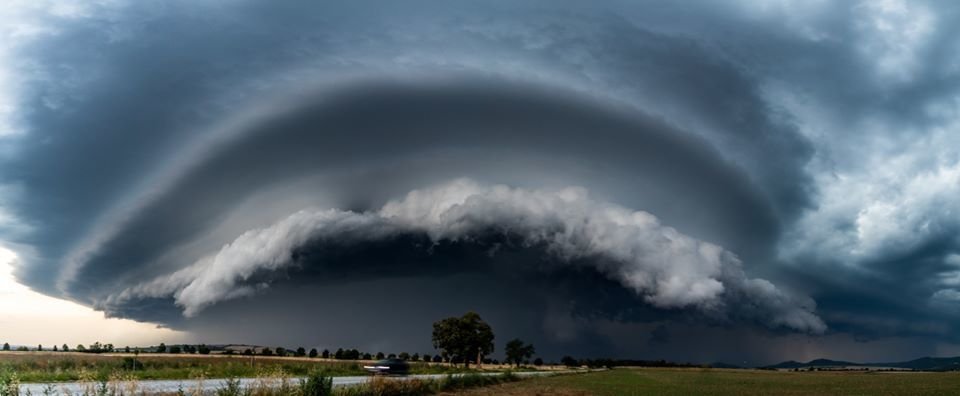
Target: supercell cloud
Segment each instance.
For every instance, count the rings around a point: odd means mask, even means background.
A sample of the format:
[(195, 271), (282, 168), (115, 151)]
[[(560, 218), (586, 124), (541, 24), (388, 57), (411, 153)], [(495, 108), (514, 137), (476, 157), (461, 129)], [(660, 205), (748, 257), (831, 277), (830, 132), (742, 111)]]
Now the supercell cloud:
[[(472, 309), (491, 320), (500, 339), (531, 338), (545, 356), (598, 355), (707, 361), (722, 359), (767, 361), (821, 357), (888, 360), (960, 352), (960, 238), (960, 143), (960, 49), (957, 45), (958, 9), (943, 2), (889, 1), (833, 3), (732, 1), (690, 4), (667, 2), (354, 2), (350, 4), (232, 2), (17, 2), (0, 13), (0, 243), (18, 253), (17, 280), (42, 293), (79, 302), (113, 315), (180, 329), (207, 342), (247, 342), (394, 349), (430, 348), (425, 330), (434, 319)], [(376, 329), (385, 322), (396, 330), (389, 337)]]
[[(390, 239), (406, 234), (423, 235), (429, 243), (422, 247), (427, 250), (437, 243), (476, 244), (488, 249), (491, 260), (495, 260), (496, 252), (503, 244), (526, 248), (541, 247), (557, 265), (568, 265), (580, 261), (641, 296), (648, 304), (665, 309), (694, 309), (710, 316), (731, 316), (757, 320), (772, 327), (782, 326), (801, 331), (822, 332), (825, 326), (812, 312), (812, 302), (792, 299), (765, 280), (746, 278), (736, 257), (718, 246), (693, 239), (661, 225), (653, 215), (590, 200), (584, 190), (572, 188), (553, 192), (512, 189), (505, 186), (483, 187), (464, 179), (432, 189), (412, 191), (402, 201), (391, 201), (374, 213), (358, 213), (335, 210), (297, 212), (266, 228), (248, 231), (218, 251), (175, 273), (123, 291), (116, 300), (121, 304), (126, 300), (147, 297), (155, 298), (172, 296), (187, 316), (195, 316), (208, 306), (221, 301), (251, 295), (266, 283), (247, 284), (258, 273), (271, 272), (306, 261), (305, 265), (330, 265), (322, 260), (299, 260), (304, 245), (330, 249)], [(746, 304), (751, 311), (740, 311)]]

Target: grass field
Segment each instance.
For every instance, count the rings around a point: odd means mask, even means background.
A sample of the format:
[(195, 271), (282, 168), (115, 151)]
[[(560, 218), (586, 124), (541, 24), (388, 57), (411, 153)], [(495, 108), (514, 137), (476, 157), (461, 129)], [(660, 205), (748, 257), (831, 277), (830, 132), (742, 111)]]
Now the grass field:
[(506, 395), (550, 395), (567, 396), (590, 395), (606, 396), (635, 395), (960, 395), (960, 372), (931, 373), (927, 372), (783, 372), (752, 370), (699, 369), (668, 369), (654, 368), (630, 369), (622, 368), (607, 371), (584, 374), (531, 379), (514, 383), (460, 392), (455, 394), (471, 396)]
[[(147, 354), (137, 356), (126, 354), (96, 354), (37, 352), (2, 352), (0, 356), (0, 375), (14, 374), (22, 382), (56, 382), (86, 380), (104, 380), (119, 376), (138, 380), (153, 379), (175, 379), (253, 377), (280, 374), (287, 376), (302, 376), (319, 369), (332, 376), (357, 375), (366, 375), (361, 366), (367, 362), (322, 359), (267, 357), (257, 356), (253, 359), (247, 356)], [(415, 363), (411, 365), (411, 372), (418, 374), (440, 374), (466, 371), (461, 368), (423, 363)]]

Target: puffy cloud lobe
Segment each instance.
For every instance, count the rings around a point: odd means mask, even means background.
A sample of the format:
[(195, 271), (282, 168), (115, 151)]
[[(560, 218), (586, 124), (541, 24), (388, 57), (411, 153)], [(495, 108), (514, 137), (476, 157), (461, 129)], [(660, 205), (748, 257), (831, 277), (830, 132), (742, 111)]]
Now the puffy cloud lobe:
[(655, 307), (667, 309), (692, 309), (713, 318), (736, 318), (757, 321), (772, 327), (782, 327), (805, 332), (822, 333), (827, 327), (813, 312), (814, 306), (811, 300), (788, 295), (766, 280), (747, 278), (737, 257), (719, 246), (691, 238), (663, 225), (651, 214), (593, 200), (584, 189), (572, 188), (552, 191), (512, 188), (502, 185), (484, 186), (468, 180), (459, 180), (434, 188), (412, 191), (404, 199), (389, 202), (377, 211), (361, 213), (340, 210), (300, 211), (268, 227), (248, 231), (215, 253), (175, 273), (129, 289), (108, 298), (107, 306), (138, 298), (159, 298), (172, 295), (187, 317), (193, 316), (217, 302), (249, 295), (266, 284), (256, 282), (257, 274), (274, 272), (294, 265), (297, 248), (309, 244), (361, 244), (385, 239), (401, 234), (427, 234), (432, 241), (460, 241), (469, 243), (483, 233), (490, 232), (517, 237), (524, 246), (543, 245), (558, 264), (589, 263), (598, 271), (638, 294)]
[[(821, 207), (806, 214), (786, 239), (785, 252), (790, 255), (811, 254), (829, 256), (851, 265), (872, 266), (888, 258), (907, 255), (942, 241), (956, 249), (960, 242), (953, 236), (960, 228), (960, 208), (955, 198), (960, 192), (960, 164), (956, 157), (956, 148), (950, 147), (944, 131), (910, 146), (916, 150), (905, 150), (892, 155), (872, 154), (865, 171), (824, 177)], [(916, 155), (924, 150), (934, 155)]]

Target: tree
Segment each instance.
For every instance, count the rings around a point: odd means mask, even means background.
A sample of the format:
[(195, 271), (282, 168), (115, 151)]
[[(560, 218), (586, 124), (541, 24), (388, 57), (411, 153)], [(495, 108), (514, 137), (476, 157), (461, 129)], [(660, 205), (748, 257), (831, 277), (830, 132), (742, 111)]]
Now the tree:
[(515, 339), (508, 342), (505, 347), (506, 361), (519, 367), (522, 362), (532, 357), (535, 352), (535, 349), (533, 345), (529, 345), (518, 339)]
[(86, 347), (82, 344), (78, 344), (75, 349), (78, 352), (86, 352)]
[(298, 347), (295, 353), (295, 356), (300, 357), (306, 356), (306, 350), (302, 347)]
[(543, 360), (539, 357), (535, 359), (534, 362), (533, 362), (535, 366), (542, 366), (543, 364)]
[(578, 362), (572, 357), (568, 356), (564, 356), (561, 360), (561, 363), (569, 367), (574, 367), (579, 366)]
[(309, 351), (309, 355), (307, 355), (311, 358), (316, 358), (318, 355), (318, 351), (314, 348), (313, 348)]
[(169, 353), (174, 354), (178, 354), (182, 353), (183, 349), (182, 347), (178, 345), (174, 345), (169, 348)]
[(129, 354), (130, 352), (131, 354), (131, 350), (129, 346), (125, 346), (124, 351), (124, 352)]
[(378, 352), (376, 355), (376, 359), (381, 360), (385, 358), (385, 356), (383, 352)]
[(345, 351), (344, 355), (345, 359), (355, 360), (359, 360), (361, 358), (361, 354), (359, 350), (355, 349), (350, 349), (352, 350)]
[[(200, 344), (202, 345), (199, 345), (197, 350), (199, 354), (207, 355), (208, 354), (211, 352), (210, 348), (204, 344)], [(230, 352), (229, 350), (226, 352)]]
[(56, 352), (58, 351), (58, 349), (57, 345), (54, 345), (53, 347), (53, 351)]
[(267, 347), (266, 347), (261, 350), (261, 354), (265, 356), (269, 356), (273, 355), (273, 350)]
[(325, 359), (327, 359), (330, 357), (330, 353), (329, 350), (325, 349), (324, 349), (321, 354), (321, 357)]
[(344, 359), (344, 352), (342, 348), (338, 348), (336, 352), (334, 354), (334, 358), (340, 360), (340, 359)]
[(372, 360), (373, 358), (373, 356), (369, 353), (364, 353), (362, 356), (364, 360)]
[(248, 348), (243, 351), (243, 355), (250, 356), (254, 354), (253, 350), (249, 348)]
[(164, 343), (160, 343), (156, 350), (156, 353), (165, 353), (167, 349), (166, 345)]
[(443, 362), (443, 358), (439, 355), (435, 355), (432, 360), (434, 363), (438, 363)]
[(9, 343), (4, 343), (3, 346), (2, 350), (5, 351), (10, 351), (10, 347)]
[(418, 361), (420, 360), (420, 356), (419, 353), (414, 353), (410, 358), (411, 361)]
[(42, 351), (43, 349), (42, 344), (38, 344), (37, 351)]
[(427, 362), (431, 362), (432, 360), (432, 355), (428, 353), (426, 353), (422, 355), (422, 361)]
[(276, 355), (282, 357), (286, 356), (287, 352), (285, 348), (281, 347), (276, 347), (275, 351)]
[(441, 350), (443, 354), (450, 356), (451, 360), (462, 360), (467, 368), (473, 358), (479, 364), (485, 355), (492, 353), (494, 346), (494, 335), (491, 327), (475, 312), (468, 312), (461, 317), (452, 317), (433, 323), (433, 343), (435, 348)]

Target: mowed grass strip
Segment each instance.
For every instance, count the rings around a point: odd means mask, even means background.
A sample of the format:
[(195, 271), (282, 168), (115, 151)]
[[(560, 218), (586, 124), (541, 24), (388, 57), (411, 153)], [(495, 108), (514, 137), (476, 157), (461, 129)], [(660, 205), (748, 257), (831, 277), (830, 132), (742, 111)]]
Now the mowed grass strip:
[(455, 393), (459, 395), (481, 396), (492, 395), (663, 395), (935, 395), (960, 395), (960, 372), (929, 373), (925, 372), (779, 372), (754, 370), (641, 368), (637, 369), (621, 368), (607, 371), (543, 378), (535, 378), (515, 383)]

